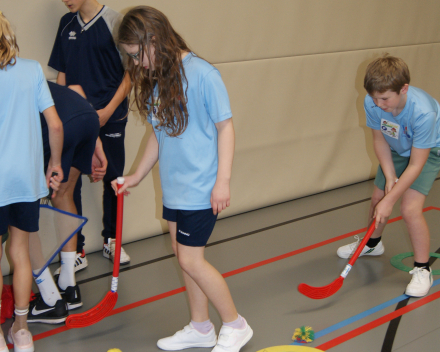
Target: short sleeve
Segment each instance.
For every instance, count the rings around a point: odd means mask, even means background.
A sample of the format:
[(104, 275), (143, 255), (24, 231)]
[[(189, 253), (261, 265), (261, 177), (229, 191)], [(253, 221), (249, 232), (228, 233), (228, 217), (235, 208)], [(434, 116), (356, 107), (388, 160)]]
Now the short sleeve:
[(431, 148), (436, 146), (437, 131), (436, 124), (436, 116), (435, 112), (430, 112), (423, 115), (418, 118), (415, 123), (416, 127), (414, 127), (413, 144), (414, 147), (421, 149)]
[(204, 100), (205, 106), (210, 117), (214, 123), (217, 123), (232, 117), (231, 107), (227, 91), (219, 71), (214, 68), (204, 78), (202, 84), (202, 92)]
[(380, 130), (380, 118), (377, 114), (375, 110), (377, 107), (374, 103), (372, 99), (369, 95), (367, 95), (364, 100), (364, 108), (366, 115), (367, 126), (375, 130)]
[(41, 67), (39, 63), (38, 66), (38, 84), (38, 108), (40, 113), (41, 113), (48, 108), (54, 105), (54, 102), (49, 89), (47, 82), (45, 78)]
[(48, 66), (49, 66), (56, 70), (60, 72), (66, 72), (66, 68), (62, 47), (62, 36), (61, 38), (62, 31), (65, 26), (63, 21), (64, 17), (60, 20), (60, 23), (55, 40), (51, 55), (49, 59)]

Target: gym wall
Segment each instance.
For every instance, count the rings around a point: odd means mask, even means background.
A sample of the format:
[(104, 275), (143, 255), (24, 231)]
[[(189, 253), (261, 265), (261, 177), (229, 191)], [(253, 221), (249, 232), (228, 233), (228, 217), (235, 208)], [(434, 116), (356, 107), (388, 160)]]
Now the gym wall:
[[(440, 101), (440, 2), (436, 0), (239, 0), (152, 0), (141, 2), (162, 10), (195, 52), (215, 65), (220, 71), (230, 96), (236, 133), (236, 151), (233, 170), (231, 206), (220, 217), (228, 216), (373, 178), (378, 164), (373, 152), (371, 132), (365, 127), (363, 76), (368, 62), (386, 52), (401, 57), (408, 63), (412, 77), (411, 84), (422, 88)], [(55, 79), (57, 73), (47, 66), (60, 18), (68, 10), (60, 0), (2, 0), (0, 8), (15, 27), (21, 57), (39, 60), (48, 79)], [(161, 218), (162, 202), (158, 170), (157, 166), (125, 201), (123, 242), (129, 242), (166, 232), (166, 224)], [(101, 249), (102, 184), (91, 184), (84, 175), (83, 209), (90, 222), (85, 227), (87, 253)], [(135, 112), (129, 115), (126, 142), (126, 175), (134, 171), (142, 155), (151, 127), (142, 125)], [(140, 2), (133, 0), (106, 0), (105, 4), (123, 13)], [(8, 266), (5, 259), (2, 264), (3, 274)]]

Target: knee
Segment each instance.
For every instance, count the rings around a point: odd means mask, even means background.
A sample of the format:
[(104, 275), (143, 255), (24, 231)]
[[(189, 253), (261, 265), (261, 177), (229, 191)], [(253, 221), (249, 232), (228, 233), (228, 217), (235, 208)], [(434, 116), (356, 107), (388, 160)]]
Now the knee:
[(401, 213), (403, 220), (407, 223), (422, 216), (423, 216), (422, 211), (422, 209), (421, 209), (410, 202), (406, 202), (402, 201), (400, 208)]
[(18, 243), (14, 243), (11, 240), (11, 244), (9, 248), (9, 255), (14, 265), (15, 266), (24, 260), (29, 259), (29, 248), (28, 246), (24, 246)]
[(65, 187), (60, 187), (60, 188), (57, 192), (56, 196), (54, 199), (55, 202), (57, 199), (72, 200), (73, 202), (73, 190), (71, 190)]
[(179, 264), (182, 270), (183, 270), (190, 275), (194, 271), (197, 266), (197, 264), (195, 260), (190, 256), (186, 255), (182, 255), (178, 254), (178, 256), (177, 256)]
[(377, 192), (378, 193), (374, 192), (371, 198), (371, 203), (370, 208), (373, 210), (379, 202), (383, 199), (383, 195)]

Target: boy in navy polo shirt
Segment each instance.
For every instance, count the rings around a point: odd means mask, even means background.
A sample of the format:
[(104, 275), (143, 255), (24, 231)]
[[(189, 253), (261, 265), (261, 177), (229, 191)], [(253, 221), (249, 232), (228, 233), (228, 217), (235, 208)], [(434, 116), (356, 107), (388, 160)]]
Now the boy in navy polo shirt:
[[(111, 180), (123, 174), (125, 159), (124, 141), (125, 135), (126, 117), (128, 113), (128, 104), (126, 98), (131, 88), (130, 77), (125, 73), (122, 63), (120, 54), (112, 37), (122, 16), (106, 6), (100, 4), (95, 0), (62, 0), (71, 12), (62, 17), (50, 59), (48, 65), (58, 71), (57, 83), (63, 85), (79, 85), (83, 88), (88, 100), (97, 111), (101, 128), (100, 136), (108, 163), (107, 172), (103, 180), (104, 184), (103, 207), (103, 231), (104, 243), (103, 256), (113, 260), (116, 219), (116, 209), (117, 199), (111, 187)], [(83, 234), (78, 234), (78, 242), (77, 251), (80, 255), (81, 268), (77, 266), (75, 270), (83, 269), (87, 264), (83, 250), (84, 240)], [(79, 214), (82, 213), (80, 189), (81, 185), (81, 178), (79, 178), (75, 194), (75, 203)], [(121, 264), (129, 264), (130, 258), (122, 248), (121, 259)]]
[[(73, 199), (73, 194), (76, 183), (81, 174), (90, 174), (95, 182), (102, 179), (105, 172), (107, 162), (102, 150), (102, 145), (99, 139), (99, 125), (98, 116), (96, 112), (85, 99), (85, 95), (80, 86), (69, 86), (69, 88), (48, 81), (49, 88), (59, 116), (63, 124), (64, 136), (64, 141), (61, 160), (61, 164), (64, 176), (62, 183), (57, 183), (58, 188), (57, 197), (51, 200), (54, 207), (61, 210), (76, 214), (77, 212)], [(64, 323), (68, 314), (67, 310), (77, 309), (83, 305), (79, 287), (76, 282), (74, 271), (77, 261), (77, 235), (73, 237), (61, 250), (61, 267), (55, 271), (55, 275), (59, 275), (56, 285), (48, 267), (39, 275), (36, 281), (40, 294), (31, 302), (27, 320), (29, 324), (38, 322), (51, 324)], [(44, 118), (40, 115), (43, 143), (45, 169), (51, 157), (51, 153), (48, 135), (48, 128)]]
[[(385, 56), (375, 60), (368, 65), (364, 81), (364, 87), (368, 92), (364, 104), (367, 120), (367, 126), (373, 130), (374, 149), (380, 164), (377, 172), (370, 210), (370, 221), (376, 218), (376, 229), (360, 255), (380, 255), (385, 252), (381, 239), (381, 234), (396, 202), (401, 198), (400, 210), (408, 231), (414, 251), (414, 269), (410, 272), (412, 278), (405, 291), (407, 296), (420, 297), (427, 295), (433, 283), (432, 272), (429, 266), (429, 256), (430, 238), (429, 229), (423, 215), (424, 202), (440, 169), (440, 107), (437, 101), (421, 89), (409, 85), (410, 81), (409, 69), (402, 59), (391, 56)], [(360, 241), (340, 247), (336, 253), (342, 258), (350, 257)]]

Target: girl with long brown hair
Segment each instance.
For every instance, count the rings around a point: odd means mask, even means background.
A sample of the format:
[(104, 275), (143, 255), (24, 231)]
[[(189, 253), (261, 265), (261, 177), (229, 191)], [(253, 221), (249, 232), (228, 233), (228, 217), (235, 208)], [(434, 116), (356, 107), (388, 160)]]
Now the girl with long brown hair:
[[(142, 118), (152, 124), (154, 132), (150, 136), (142, 159), (134, 174), (125, 177), (125, 184), (119, 192), (126, 192), (127, 187), (135, 187), (146, 177), (156, 162), (160, 160), (160, 173), (163, 196), (163, 218), (168, 221), (173, 250), (179, 261), (188, 294), (192, 322), (172, 336), (158, 340), (158, 347), (165, 350), (177, 350), (194, 347), (214, 347), (213, 352), (238, 352), (250, 339), (253, 333), (245, 319), (238, 314), (226, 282), (222, 276), (204, 257), (205, 246), (213, 230), (218, 214), (230, 205), (230, 181), (234, 149), (234, 131), (229, 100), (225, 86), (217, 69), (191, 52), (183, 39), (173, 28), (164, 14), (152, 7), (136, 7), (125, 15), (118, 32), (118, 41), (129, 57), (128, 70), (134, 85), (134, 99)], [(223, 324), (217, 339), (214, 327), (208, 316), (208, 299), (212, 302), (222, 318)]]

